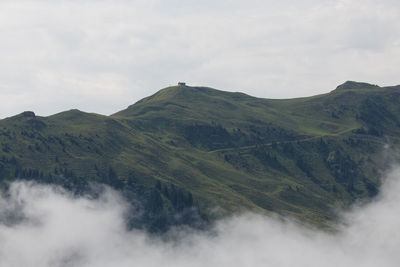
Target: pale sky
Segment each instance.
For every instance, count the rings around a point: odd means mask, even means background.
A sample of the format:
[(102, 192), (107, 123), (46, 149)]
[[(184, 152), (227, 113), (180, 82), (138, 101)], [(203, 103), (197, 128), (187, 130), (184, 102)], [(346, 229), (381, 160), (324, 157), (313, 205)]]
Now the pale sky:
[(0, 4), (0, 91), (1, 101), (0, 118), (17, 114), (25, 110), (32, 110), (43, 116), (74, 108), (89, 112), (112, 114), (165, 87), (184, 81), (191, 85), (200, 85), (228, 91), (240, 91), (254, 96), (268, 98), (288, 98), (327, 93), (346, 80), (363, 81), (383, 86), (400, 84), (400, 1), (396, 0), (265, 0), (261, 1), (255, 0), (115, 0), (111, 1), (77, 0), (51, 0), (12, 1), (2, 0)]

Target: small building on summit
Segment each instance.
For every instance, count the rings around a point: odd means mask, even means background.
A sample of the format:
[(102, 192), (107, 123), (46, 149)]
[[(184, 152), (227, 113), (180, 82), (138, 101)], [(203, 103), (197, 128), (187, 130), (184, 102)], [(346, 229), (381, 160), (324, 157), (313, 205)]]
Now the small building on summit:
[(178, 82), (178, 86), (186, 86), (186, 83), (184, 82)]

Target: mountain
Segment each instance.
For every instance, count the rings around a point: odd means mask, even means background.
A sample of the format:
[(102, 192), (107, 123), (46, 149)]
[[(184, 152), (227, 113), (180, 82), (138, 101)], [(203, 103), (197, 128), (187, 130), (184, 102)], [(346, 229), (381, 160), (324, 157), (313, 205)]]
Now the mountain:
[(204, 87), (176, 86), (165, 88), (117, 113), (107, 116), (72, 110), (47, 117), (36, 116), (33, 112), (26, 112), (0, 121), (0, 177), (2, 189), (6, 189), (9, 182), (20, 179), (59, 184), (79, 195), (93, 191), (93, 184), (106, 184), (120, 191), (135, 208), (132, 214), (142, 214), (131, 218), (131, 227), (144, 227), (151, 231), (165, 231), (170, 225), (185, 224), (201, 227), (216, 218), (238, 212), (249, 211), (290, 216), (320, 227), (326, 227), (335, 221), (335, 209), (347, 207), (357, 200), (366, 200), (376, 195), (379, 189), (381, 172), (389, 166), (390, 158), (385, 157), (384, 146), (389, 145), (396, 149), (400, 140), (400, 86), (387, 87), (348, 81), (329, 93), (310, 97), (278, 100), (257, 98), (241, 93), (226, 92)]

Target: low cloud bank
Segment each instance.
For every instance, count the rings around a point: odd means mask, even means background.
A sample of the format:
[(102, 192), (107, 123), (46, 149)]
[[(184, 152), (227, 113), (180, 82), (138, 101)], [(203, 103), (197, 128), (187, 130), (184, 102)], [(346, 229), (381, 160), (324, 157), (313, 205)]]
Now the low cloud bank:
[(306, 228), (291, 222), (283, 222), (267, 217), (251, 214), (239, 216), (219, 221), (213, 231), (205, 232), (186, 230), (175, 230), (179, 240), (165, 242), (138, 230), (126, 231), (124, 219), (128, 206), (113, 190), (106, 190), (98, 199), (76, 198), (59, 188), (22, 182), (12, 184), (8, 195), (0, 197), (0, 266), (33, 266), (48, 267), (85, 266), (92, 267), (114, 266), (118, 267), (131, 266), (299, 266), (397, 266), (400, 261), (400, 230), (400, 169), (396, 169), (388, 175), (380, 194), (374, 202), (362, 207), (356, 207), (350, 212), (343, 215), (345, 223), (338, 233), (332, 234)]

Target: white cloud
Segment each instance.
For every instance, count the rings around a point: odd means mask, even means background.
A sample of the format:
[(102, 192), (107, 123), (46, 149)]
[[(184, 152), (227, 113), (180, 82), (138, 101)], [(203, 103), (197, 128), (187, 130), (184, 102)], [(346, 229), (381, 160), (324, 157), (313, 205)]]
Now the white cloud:
[[(289, 221), (283, 222), (275, 219), (252, 214), (238, 216), (219, 221), (211, 232), (198, 232), (186, 229), (178, 229), (173, 233), (178, 239), (174, 241), (166, 241), (139, 231), (126, 231), (124, 227), (124, 216), (127, 206), (115, 192), (107, 191), (97, 200), (82, 198), (75, 198), (56, 187), (40, 186), (28, 183), (13, 183), (8, 197), (0, 197), (0, 265), (13, 267), (26, 266), (86, 266), (91, 267), (114, 266), (118, 267), (131, 266), (231, 266), (327, 266), (367, 266), (398, 266), (399, 257), (400, 235), (398, 229), (400, 225), (400, 169), (395, 169), (387, 177), (382, 188), (382, 192), (375, 201), (364, 206), (354, 207), (352, 211), (344, 214), (344, 224), (337, 233), (329, 233), (305, 227)], [(5, 220), (5, 218), (14, 218), (14, 223)]]
[(339, 83), (349, 79), (388, 85), (399, 84), (397, 70), (400, 58), (400, 5), (398, 1), (355, 0), (291, 1), (177, 1), (145, 0), (127, 1), (37, 1), (1, 1), (0, 6), (0, 97), (10, 99), (0, 109), (0, 118), (31, 108), (44, 116), (67, 109), (75, 108), (109, 114), (117, 111), (165, 86), (184, 80), (191, 84), (211, 86), (220, 89), (245, 92), (260, 97), (294, 97), (328, 92)]

